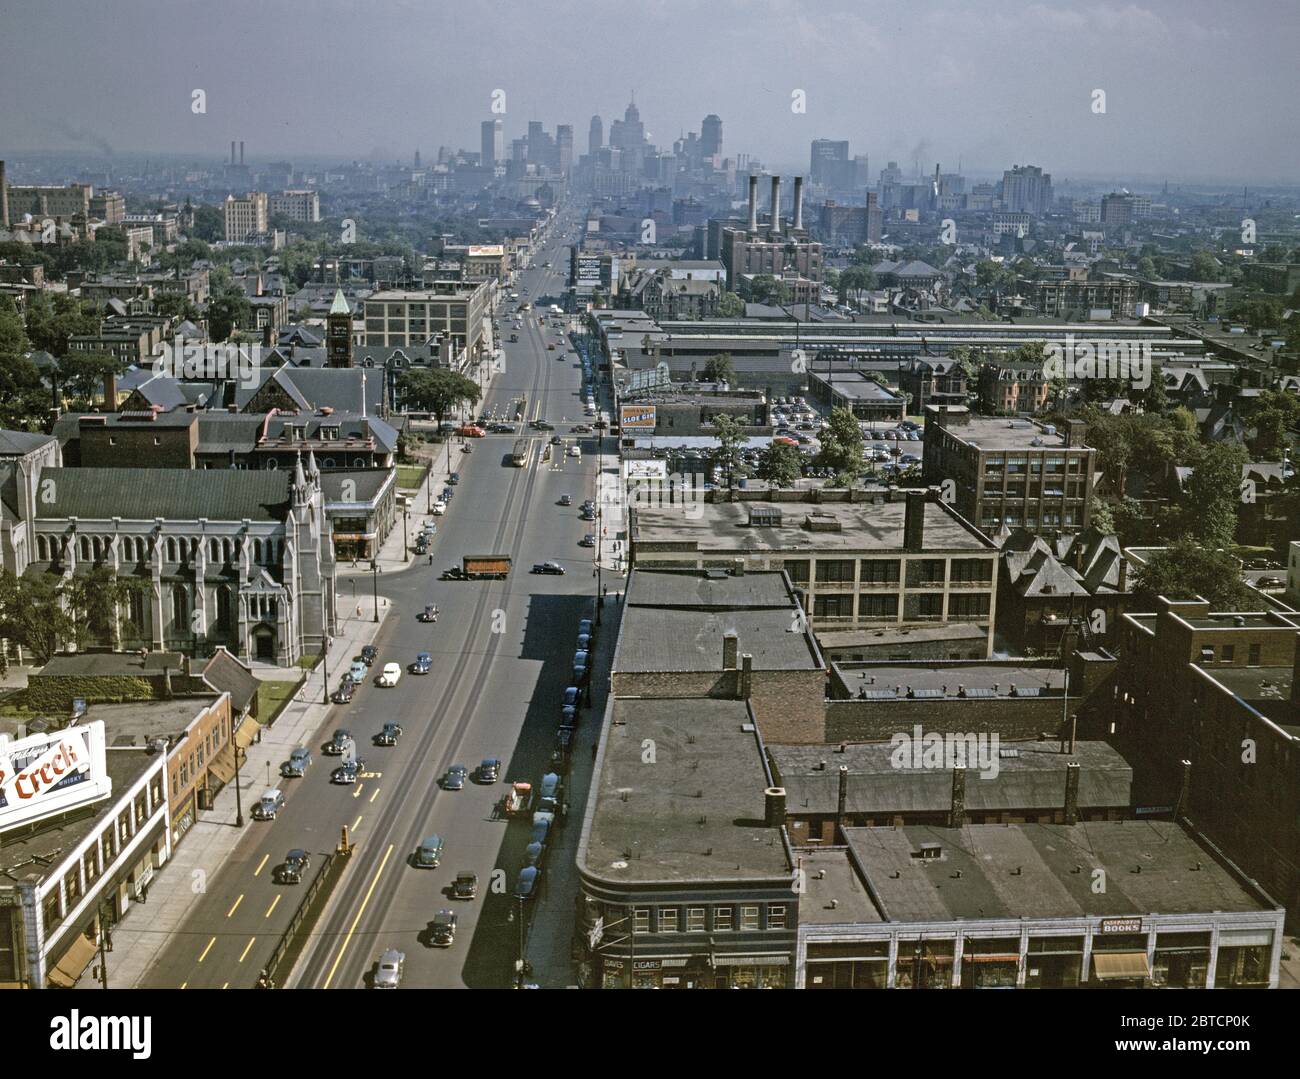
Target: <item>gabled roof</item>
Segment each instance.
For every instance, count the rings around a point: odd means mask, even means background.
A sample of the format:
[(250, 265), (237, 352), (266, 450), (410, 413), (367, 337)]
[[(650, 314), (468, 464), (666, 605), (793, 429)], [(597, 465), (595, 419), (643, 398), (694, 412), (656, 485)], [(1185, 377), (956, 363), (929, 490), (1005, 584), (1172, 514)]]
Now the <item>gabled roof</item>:
[(283, 470), (207, 470), (128, 468), (45, 468), (41, 474), (42, 483), (49, 479), (52, 501), (37, 500), (37, 519), (57, 519), (75, 516), (89, 520), (144, 519), (238, 521), (244, 519), (263, 521), (283, 521), (288, 509), (290, 476)]
[(0, 429), (0, 456), (24, 456), (55, 440), (53, 436), (6, 429)]

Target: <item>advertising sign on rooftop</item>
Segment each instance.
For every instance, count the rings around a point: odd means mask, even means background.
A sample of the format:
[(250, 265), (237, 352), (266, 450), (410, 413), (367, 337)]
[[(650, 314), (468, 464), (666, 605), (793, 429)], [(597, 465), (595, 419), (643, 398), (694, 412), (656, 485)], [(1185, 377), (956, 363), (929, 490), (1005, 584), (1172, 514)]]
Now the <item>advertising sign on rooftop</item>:
[(0, 735), (0, 832), (108, 797), (112, 789), (111, 778), (107, 775), (104, 724), (98, 721), (55, 731), (37, 734), (13, 741)]

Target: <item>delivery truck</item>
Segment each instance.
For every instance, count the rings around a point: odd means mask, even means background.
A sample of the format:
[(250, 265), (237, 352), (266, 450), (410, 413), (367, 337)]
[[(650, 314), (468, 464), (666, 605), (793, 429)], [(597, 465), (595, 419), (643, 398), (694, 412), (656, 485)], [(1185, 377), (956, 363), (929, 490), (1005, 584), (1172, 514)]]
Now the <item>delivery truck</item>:
[(511, 557), (507, 555), (487, 555), (485, 556), (464, 556), (461, 567), (450, 567), (441, 577), (445, 580), (505, 580), (511, 567)]

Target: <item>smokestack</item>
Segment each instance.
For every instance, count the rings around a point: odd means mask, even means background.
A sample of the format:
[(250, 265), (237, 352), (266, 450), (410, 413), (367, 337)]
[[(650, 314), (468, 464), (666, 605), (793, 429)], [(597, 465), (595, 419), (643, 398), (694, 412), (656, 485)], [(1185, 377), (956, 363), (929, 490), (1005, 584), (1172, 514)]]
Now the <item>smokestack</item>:
[(779, 827), (785, 823), (786, 813), (786, 790), (782, 787), (773, 787), (765, 789), (765, 824), (770, 827)]
[(236, 144), (235, 140), (231, 140), (230, 159), (230, 165), (233, 166), (236, 164)]
[(780, 192), (781, 180), (779, 175), (771, 177), (771, 230), (773, 234), (779, 234), (781, 230), (780, 215)]
[(239, 163), (241, 167), (244, 165), (244, 142), (241, 140), (239, 143)]
[(1073, 761), (1067, 764), (1065, 796), (1063, 811), (1065, 825), (1073, 825), (1078, 823), (1078, 796), (1080, 772), (1078, 763)]
[(906, 496), (904, 535), (904, 550), (908, 552), (919, 552), (923, 550), (924, 536), (924, 520), (926, 497), (923, 492), (909, 491)]
[(8, 200), (6, 178), (5, 162), (0, 159), (0, 228), (7, 228), (9, 223), (8, 212)]
[(792, 229), (797, 232), (803, 229), (802, 216), (803, 180), (803, 176), (796, 176), (794, 182), (794, 199), (793, 222)]
[(757, 199), (758, 177), (750, 174), (749, 181), (748, 206), (749, 213), (748, 230), (751, 233), (756, 232), (758, 227), (757, 220)]

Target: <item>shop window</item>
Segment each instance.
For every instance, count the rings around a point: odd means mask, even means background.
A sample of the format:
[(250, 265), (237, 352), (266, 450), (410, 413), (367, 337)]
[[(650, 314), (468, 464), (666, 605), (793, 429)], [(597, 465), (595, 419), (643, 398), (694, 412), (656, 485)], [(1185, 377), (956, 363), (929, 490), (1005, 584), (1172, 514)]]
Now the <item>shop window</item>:
[(1237, 944), (1233, 939), (1236, 934), (1222, 931), (1219, 939), (1233, 942), (1227, 944), (1221, 943), (1216, 964), (1215, 988), (1267, 988), (1269, 984), (1272, 945), (1270, 940), (1263, 942), (1265, 938), (1271, 938), (1271, 931), (1265, 930), (1258, 934), (1243, 934), (1244, 938), (1257, 937), (1262, 942)]
[(1028, 989), (1075, 988), (1079, 986), (1082, 974), (1083, 937), (1031, 937), (1029, 942), (1024, 985)]
[(1020, 959), (1018, 938), (969, 939), (965, 941), (962, 970), (962, 987), (972, 989), (1016, 988)]
[(1207, 983), (1211, 935), (1207, 932), (1197, 933), (1159, 933), (1152, 963), (1152, 984), (1157, 987), (1170, 988), (1205, 988)]
[(895, 987), (905, 989), (948, 989), (952, 987), (955, 946), (955, 940), (919, 940), (899, 940), (895, 976)]

